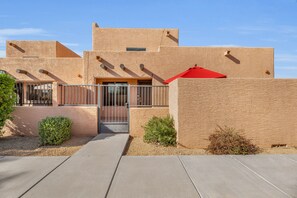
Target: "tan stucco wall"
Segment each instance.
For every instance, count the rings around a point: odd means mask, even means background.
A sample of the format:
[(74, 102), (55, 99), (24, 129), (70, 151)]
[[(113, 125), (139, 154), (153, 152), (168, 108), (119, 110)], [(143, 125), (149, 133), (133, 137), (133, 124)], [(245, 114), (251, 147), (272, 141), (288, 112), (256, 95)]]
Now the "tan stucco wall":
[[(146, 48), (146, 51), (158, 51), (160, 46), (178, 46), (178, 29), (158, 29), (136, 28), (100, 28), (94, 23), (92, 27), (92, 35), (93, 39), (92, 42), (94, 51), (126, 51), (126, 47), (135, 47)], [(168, 30), (171, 36), (166, 36)]]
[[(35, 56), (40, 58), (45, 57), (56, 57), (56, 42), (54, 41), (30, 41), (14, 40), (10, 40), (6, 42), (6, 57), (12, 58), (13, 57)], [(11, 46), (10, 43), (11, 43), (17, 46)]]
[[(83, 83), (83, 78), (82, 80), (83, 72), (83, 58), (4, 58), (0, 59), (0, 69), (5, 71), (20, 81), (56, 81), (60, 83), (79, 84)], [(28, 74), (21, 74), (16, 72), (17, 69), (27, 70)], [(49, 72), (49, 74), (43, 74), (39, 72), (39, 69), (43, 69)]]
[(56, 57), (80, 57), (80, 56), (68, 48), (63, 45), (59, 42), (56, 41)]
[(63, 116), (67, 117), (71, 119), (73, 123), (72, 128), (72, 135), (77, 136), (94, 136), (98, 134), (97, 125), (97, 107), (40, 107), (21, 107), (16, 107), (13, 113), (13, 122), (8, 122), (4, 130), (8, 130), (15, 134), (31, 135), (35, 136), (38, 135), (38, 122), (47, 117), (48, 116)]
[[(261, 147), (269, 147), (273, 144), (286, 144), (290, 146), (297, 146), (297, 124), (296, 120), (297, 114), (297, 80), (277, 79), (180, 79), (170, 85), (170, 112), (174, 117), (178, 116), (178, 123), (177, 127), (178, 135), (178, 142), (182, 145), (192, 148), (205, 148), (209, 143), (207, 139), (214, 130), (217, 125), (234, 127), (238, 129), (244, 129), (246, 137), (251, 139)], [(177, 96), (178, 94), (177, 102), (175, 97), (176, 89), (178, 89)]]
[(178, 89), (179, 89), (178, 85), (178, 81), (176, 79), (169, 84), (169, 112), (172, 117), (174, 120), (174, 124), (176, 129), (178, 129), (179, 126), (178, 121), (179, 121), (178, 116), (179, 116), (178, 111), (178, 97), (179, 99), (178, 93)]
[[(10, 40), (6, 42), (6, 57), (10, 58), (14, 58), (31, 57), (43, 58), (48, 57), (80, 57), (75, 53), (71, 50), (60, 43), (56, 41), (30, 41), (14, 40)], [(10, 45), (11, 42), (14, 45)]]
[[(151, 77), (153, 80), (153, 85), (161, 84), (163, 81), (197, 64), (199, 66), (225, 74), (230, 78), (274, 78), (274, 52), (273, 48), (249, 48), (197, 47), (162, 47), (160, 52), (98, 52), (94, 51), (88, 52), (84, 52), (84, 83), (93, 83), (95, 78), (147, 78)], [(226, 50), (230, 50), (233, 57), (232, 59), (223, 55)], [(99, 66), (103, 63), (110, 69), (105, 70)], [(142, 71), (139, 67), (140, 64), (144, 64), (146, 70)], [(120, 64), (124, 64), (126, 66), (126, 70), (124, 71), (120, 68)], [(100, 56), (103, 60), (101, 62), (96, 59), (96, 56)], [(266, 74), (266, 70), (270, 71), (270, 75)]]
[[(8, 58), (0, 59), (0, 69), (3, 69), (20, 80), (49, 81), (50, 80), (72, 84), (82, 83), (87, 84), (92, 84), (96, 82), (96, 79), (118, 78), (133, 79), (145, 79), (152, 78), (153, 85), (160, 85), (165, 80), (197, 64), (199, 66), (225, 74), (230, 78), (274, 78), (274, 48), (268, 48), (219, 47), (178, 47), (178, 29), (155, 29), (133, 28), (100, 28), (94, 23), (92, 28), (93, 44), (93, 51), (85, 51), (83, 58), (79, 58), (79, 56), (69, 49), (57, 41), (7, 41), (6, 45)], [(148, 51), (142, 52), (127, 52), (126, 47), (146, 47)], [(38, 69), (48, 69), (49, 69), (52, 75), (51, 77), (38, 73)], [(33, 74), (29, 76), (15, 73), (15, 69), (23, 69)], [(126, 68), (125, 71), (120, 68), (120, 64), (124, 64)], [(105, 70), (99, 66), (103, 64), (109, 68)], [(139, 67), (141, 63), (145, 68), (142, 72)], [(225, 56), (225, 51), (230, 51), (230, 55)], [(96, 56), (100, 56), (102, 60), (97, 60)], [(169, 37), (167, 31), (171, 32)], [(13, 46), (8, 44), (13, 42)]]
[(144, 126), (149, 120), (151, 118), (154, 116), (161, 117), (167, 116), (169, 114), (169, 110), (168, 107), (160, 108), (130, 108), (129, 120), (130, 120), (129, 132), (131, 136), (138, 137), (139, 137), (143, 136), (144, 132), (144, 130), (142, 126)]

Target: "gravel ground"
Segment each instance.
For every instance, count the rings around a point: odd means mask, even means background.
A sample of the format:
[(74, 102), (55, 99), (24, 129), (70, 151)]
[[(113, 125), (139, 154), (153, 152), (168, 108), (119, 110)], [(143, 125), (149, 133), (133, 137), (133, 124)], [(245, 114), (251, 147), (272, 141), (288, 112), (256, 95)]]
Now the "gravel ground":
[(130, 137), (125, 154), (126, 155), (135, 156), (139, 156), (158, 155), (203, 155), (207, 154), (205, 150), (203, 149), (189, 149), (181, 147), (171, 147), (173, 146), (165, 147), (157, 145), (144, 143), (142, 138), (135, 137), (135, 138)]
[(73, 154), (77, 151), (85, 144), (93, 138), (94, 137), (73, 137), (69, 140), (58, 146), (39, 146), (39, 138), (37, 137), (33, 137), (11, 136), (3, 136), (5, 137), (0, 137), (0, 156), (69, 156)]
[[(152, 144), (148, 144), (143, 142), (142, 138), (137, 137), (131, 138), (133, 137), (130, 137), (125, 153), (125, 155), (132, 156), (138, 156), (159, 155), (205, 155), (209, 154), (203, 149), (189, 149), (181, 147), (165, 147)], [(275, 148), (263, 149), (261, 154), (297, 154), (297, 149), (293, 147), (277, 147)]]

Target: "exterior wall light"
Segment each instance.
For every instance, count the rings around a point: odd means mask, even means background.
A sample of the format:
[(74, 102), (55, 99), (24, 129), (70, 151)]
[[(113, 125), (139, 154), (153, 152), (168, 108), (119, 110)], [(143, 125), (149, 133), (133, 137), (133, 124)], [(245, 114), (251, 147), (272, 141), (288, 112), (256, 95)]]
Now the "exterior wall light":
[(48, 76), (49, 72), (43, 69), (39, 69), (39, 70), (40, 73), (47, 74)]
[(225, 51), (224, 56), (229, 56), (231, 51), (230, 50), (226, 50), (228, 51)]
[(96, 56), (96, 58), (98, 61), (102, 61), (102, 58), (100, 56)]
[(171, 36), (170, 35), (170, 31), (167, 31), (166, 34), (167, 37)]
[(145, 70), (144, 69), (144, 64), (140, 64), (140, 66), (139, 66), (141, 71)]
[(103, 64), (101, 64), (100, 67), (105, 70), (107, 70), (107, 67)]
[(125, 68), (126, 68), (124, 64), (120, 64), (120, 68), (123, 70), (125, 70)]
[(16, 72), (22, 74), (27, 74), (28, 72), (24, 70), (18, 69), (17, 68)]

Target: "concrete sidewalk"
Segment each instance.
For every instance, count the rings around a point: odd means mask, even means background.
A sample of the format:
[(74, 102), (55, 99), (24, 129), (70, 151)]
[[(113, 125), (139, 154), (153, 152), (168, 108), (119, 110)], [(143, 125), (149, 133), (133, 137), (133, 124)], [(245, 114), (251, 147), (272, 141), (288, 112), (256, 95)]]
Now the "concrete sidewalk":
[(80, 150), (72, 156), (64, 163), (25, 194), (24, 197), (35, 198), (44, 197), (42, 198), (53, 197), (57, 198), (64, 197), (64, 198), (71, 197), (105, 197), (125, 147), (129, 137), (129, 134), (100, 134), (88, 143)]
[(115, 198), (119, 197), (124, 198), (139, 197), (143, 198), (148, 197), (177, 198), (186, 198), (199, 197), (198, 193), (192, 183), (177, 156), (150, 156), (146, 157), (136, 156), (124, 156), (121, 161), (109, 192), (107, 196)]
[(297, 197), (297, 160), (297, 155), (265, 155), (243, 156), (218, 156), (211, 155), (207, 156), (153, 156), (141, 157), (123, 156), (107, 196), (113, 198), (120, 197), (124, 198), (151, 197), (215, 197), (226, 197), (231, 198), (244, 197), (249, 198), (260, 197)]
[(26, 192), (33, 186), (41, 180), (48, 174), (65, 161), (69, 157), (17, 157), (9, 156), (1, 157), (0, 155), (0, 197), (8, 197), (10, 198), (19, 197)]

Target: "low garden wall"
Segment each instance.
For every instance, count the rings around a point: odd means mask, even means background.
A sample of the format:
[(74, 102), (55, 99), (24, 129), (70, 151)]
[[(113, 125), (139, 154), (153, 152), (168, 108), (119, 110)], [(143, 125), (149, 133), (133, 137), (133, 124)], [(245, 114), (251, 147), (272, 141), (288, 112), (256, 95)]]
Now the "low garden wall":
[(169, 111), (175, 120), (175, 124), (177, 131), (177, 140), (179, 144), (191, 148), (205, 148), (209, 144), (208, 137), (213, 132), (217, 125), (233, 127), (237, 129), (243, 129), (245, 136), (261, 147), (270, 147), (276, 144), (285, 144), (291, 146), (297, 146), (297, 80), (285, 79), (178, 79), (170, 84), (169, 95)]
[(7, 122), (6, 126), (4, 130), (8, 130), (14, 134), (27, 135), (31, 135), (35, 136), (38, 135), (38, 122), (44, 118), (48, 116), (64, 116), (70, 118), (73, 122), (71, 134), (75, 136), (94, 136), (98, 134), (97, 107), (79, 107), (71, 106), (47, 107), (37, 106), (29, 107), (23, 106), (21, 107), (15, 107), (13, 114), (13, 120), (8, 122)]
[(143, 136), (144, 132), (144, 130), (142, 126), (144, 126), (149, 120), (151, 118), (154, 116), (161, 117), (167, 116), (169, 113), (169, 108), (167, 107), (154, 107), (152, 108), (130, 108), (130, 114), (129, 118), (130, 122), (130, 135), (135, 137), (139, 137)]

